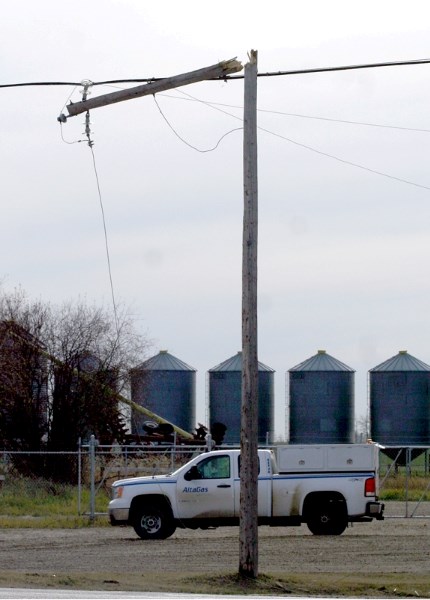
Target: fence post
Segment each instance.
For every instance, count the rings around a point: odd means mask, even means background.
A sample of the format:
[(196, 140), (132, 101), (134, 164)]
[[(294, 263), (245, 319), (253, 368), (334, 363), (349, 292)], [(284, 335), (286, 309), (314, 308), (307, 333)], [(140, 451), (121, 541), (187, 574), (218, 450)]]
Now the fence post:
[(94, 435), (91, 435), (89, 443), (90, 463), (90, 521), (94, 522), (95, 516), (95, 449), (97, 441)]
[(81, 437), (79, 437), (78, 442), (78, 516), (82, 515), (81, 514), (81, 496), (82, 476), (82, 466), (81, 445)]
[(406, 476), (405, 483), (405, 516), (409, 518), (409, 509), (408, 505), (409, 497), (409, 481), (411, 473), (411, 464), (412, 452), (410, 447), (407, 447), (405, 453), (406, 457), (405, 464), (405, 478)]
[(176, 461), (175, 462), (176, 457), (177, 439), (177, 433), (178, 432), (174, 431), (173, 438), (173, 446), (171, 450), (171, 471), (172, 473), (175, 469), (175, 465)]

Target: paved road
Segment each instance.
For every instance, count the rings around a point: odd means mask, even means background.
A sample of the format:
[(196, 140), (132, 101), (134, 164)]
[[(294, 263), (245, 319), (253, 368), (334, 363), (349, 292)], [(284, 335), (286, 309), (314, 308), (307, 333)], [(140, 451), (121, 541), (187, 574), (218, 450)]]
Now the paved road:
[[(279, 600), (279, 596), (259, 596), (207, 595), (174, 594), (168, 593), (148, 593), (126, 592), (108, 592), (65, 590), (48, 590), (34, 589), (12, 588), (0, 588), (0, 600), (36, 600), (40, 599), (53, 600), (64, 600), (68, 599), (81, 600), (145, 600), (155, 599), (166, 600), (200, 600)], [(304, 598), (295, 597), (291, 600), (312, 600), (310, 597)], [(322, 597), (317, 600), (324, 600)]]

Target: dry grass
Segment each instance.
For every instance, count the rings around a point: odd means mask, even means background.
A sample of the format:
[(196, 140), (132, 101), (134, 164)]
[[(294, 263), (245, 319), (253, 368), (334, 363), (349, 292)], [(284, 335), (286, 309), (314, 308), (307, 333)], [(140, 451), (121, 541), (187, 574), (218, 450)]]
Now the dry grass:
[(87, 573), (78, 574), (62, 573), (49, 574), (43, 573), (19, 573), (1, 570), (0, 585), (12, 587), (98, 590), (107, 591), (141, 591), (183, 593), (248, 595), (249, 594), (290, 596), (325, 596), (375, 598), (413, 597), (430, 598), (430, 574), (415, 575), (396, 573), (385, 574), (381, 573), (368, 576), (342, 575), (329, 573), (311, 574), (260, 574), (257, 579), (243, 579), (233, 573), (221, 573), (209, 576), (197, 576), (185, 573), (165, 573), (161, 579), (159, 574)]
[(406, 489), (407, 491), (408, 499), (412, 501), (416, 501), (420, 500), (425, 501), (430, 501), (430, 479), (421, 475), (413, 475), (408, 477), (403, 473), (395, 475), (391, 475), (384, 481), (383, 486), (380, 491), (381, 500), (388, 500), (403, 501), (406, 497)]

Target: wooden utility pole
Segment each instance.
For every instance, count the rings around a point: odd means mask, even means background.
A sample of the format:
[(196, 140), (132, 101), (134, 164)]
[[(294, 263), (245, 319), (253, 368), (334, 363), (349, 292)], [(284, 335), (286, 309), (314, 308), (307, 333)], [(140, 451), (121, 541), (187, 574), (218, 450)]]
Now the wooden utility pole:
[(257, 51), (251, 50), (249, 57), (249, 61), (245, 66), (244, 112), (244, 202), (243, 235), (242, 290), (242, 391), (241, 418), (240, 509), (240, 541), (239, 574), (245, 577), (256, 578), (258, 574), (258, 366), (257, 343), (257, 251), (258, 229), (258, 189), (257, 166), (257, 121), (256, 116), (257, 94)]
[(234, 59), (230, 59), (205, 68), (171, 77), (165, 78), (139, 86), (107, 94), (75, 103), (67, 105), (69, 116), (74, 116), (87, 111), (100, 107), (160, 92), (205, 80), (212, 79), (222, 78), (228, 75), (239, 71), (243, 68), (241, 63)]

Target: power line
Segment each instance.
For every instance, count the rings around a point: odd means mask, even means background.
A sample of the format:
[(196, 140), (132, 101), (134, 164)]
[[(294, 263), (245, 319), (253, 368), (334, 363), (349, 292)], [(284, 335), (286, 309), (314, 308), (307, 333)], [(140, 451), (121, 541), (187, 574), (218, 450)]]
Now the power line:
[(106, 223), (103, 203), (99, 180), (93, 147), (93, 144), (89, 142), (88, 145), (91, 151), (94, 171), (98, 193), (103, 225), (105, 242), (105, 249), (106, 253), (111, 295), (117, 335), (119, 338), (119, 324), (117, 310), (117, 306), (115, 298), (114, 288), (112, 274), (108, 239)]
[(188, 142), (176, 131), (163, 112), (159, 104), (156, 99), (155, 93), (153, 97), (156, 105), (160, 113), (164, 120), (171, 130), (175, 135), (179, 139), (186, 145), (191, 148), (200, 153), (207, 153), (216, 150), (223, 139), (230, 134), (234, 132), (243, 130), (243, 127), (233, 129), (225, 133), (221, 137), (213, 147), (206, 149), (200, 149)]
[[(320, 155), (350, 166), (393, 180), (422, 189), (430, 190), (430, 186), (424, 185), (402, 178), (356, 163), (317, 149), (313, 147), (282, 135), (260, 126), (258, 126), (258, 130), (264, 131), (264, 132), (284, 140), (290, 143)], [(194, 97), (188, 93), (182, 90), (179, 90), (181, 94), (207, 105), (212, 108), (236, 119), (242, 121), (242, 118), (219, 108), (212, 106), (211, 104)]]
[[(63, 123), (61, 119), (58, 119), (60, 126), (61, 135), (63, 142), (70, 144), (86, 142), (91, 151), (93, 168), (94, 172), (98, 194), (104, 232), (105, 248), (110, 286), (111, 297), (113, 306), (113, 310), (117, 335), (117, 340), (119, 337), (119, 323), (116, 303), (114, 289), (110, 257), (107, 229), (104, 208), (95, 156), (93, 147), (95, 142), (91, 139), (90, 120), (89, 110), (88, 112), (87, 110), (85, 122), (85, 134), (88, 140), (83, 140), (67, 141), (63, 135)], [(83, 98), (86, 98), (92, 85), (92, 81), (86, 80), (77, 85), (84, 85)], [(69, 100), (76, 88), (76, 85), (71, 93), (70, 93), (62, 110)]]
[[(365, 126), (370, 127), (383, 128), (407, 131), (430, 133), (430, 129), (420, 128), (416, 128), (401, 126), (382, 124), (349, 120), (310, 115), (265, 109), (260, 109), (256, 110), (261, 113), (295, 117), (299, 118), (324, 121), (338, 123)], [(243, 106), (239, 105), (233, 105), (222, 103), (209, 101), (205, 101), (192, 97), (185, 98), (168, 94), (159, 93), (158, 95), (172, 99), (176, 99), (193, 102), (201, 102), (213, 107), (220, 107), (240, 109), (243, 110)], [(184, 95), (186, 94), (181, 90), (176, 90)]]
[[(406, 60), (359, 64), (328, 67), (322, 67), (302, 69), (278, 71), (274, 72), (258, 73), (257, 77), (267, 77), (286, 76), (331, 72), (388, 67), (421, 65), (430, 63), (430, 59), (414, 59), (410, 60)], [(0, 88), (28, 87), (35, 86), (79, 86), (82, 82), (45, 82), (27, 82), (7, 84), (0, 84)], [(120, 79), (92, 82), (92, 85), (106, 85), (124, 83), (149, 83), (163, 80), (165, 77), (151, 77), (147, 78), (138, 78)], [(243, 79), (244, 75), (227, 75), (225, 76), (207, 80), (210, 81), (220, 81), (228, 80)]]
[[(282, 135), (259, 126), (258, 129), (276, 137), (320, 155), (353, 167), (387, 178), (422, 189), (430, 190), (430, 186), (424, 185), (371, 168), (320, 150)], [(197, 98), (188, 93), (183, 90), (178, 90), (181, 94), (189, 99), (206, 105), (211, 108), (236, 119), (242, 121), (242, 118), (218, 107), (221, 106), (231, 106), (218, 103), (212, 103)], [(235, 130), (235, 129), (222, 136), (214, 148), (207, 150), (200, 150), (190, 144), (179, 135), (170, 123), (165, 116), (156, 100), (154, 94), (154, 99), (160, 113), (173, 132), (183, 143), (200, 152), (207, 152), (215, 149), (224, 137)], [(343, 122), (351, 124), (356, 124), (379, 127), (384, 127), (407, 130), (428, 132), (428, 130), (407, 128), (349, 121), (333, 120), (334, 121)], [(300, 115), (288, 113), (280, 113), (283, 114), (289, 114), (292, 116), (299, 116), (306, 117), (305, 115)], [(333, 119), (320, 118), (324, 120), (332, 121)], [(266, 111), (273, 112), (277, 115), (277, 111)], [(307, 117), (310, 118), (314, 118), (318, 119), (318, 117)], [(425, 61), (430, 63), (430, 59)]]
[[(63, 123), (60, 119), (58, 121), (60, 125), (60, 129), (61, 137), (63, 142), (70, 145), (83, 142), (85, 140), (81, 140), (69, 141), (64, 138), (63, 129)], [(61, 110), (60, 109), (60, 114), (62, 113), (68, 102), (78, 86), (74, 86), (72, 90), (69, 94)]]
[(430, 190), (430, 186), (428, 186), (408, 180), (362, 165), (317, 149), (313, 147), (269, 130), (258, 126), (258, 129), (293, 144), (318, 154), (350, 166), (387, 178), (403, 183), (426, 190)]
[(422, 132), (426, 133), (430, 133), (430, 129), (420, 128), (415, 128), (400, 126), (382, 124), (349, 120), (340, 119), (317, 116), (307, 115), (296, 113), (292, 113), (280, 111), (268, 110), (263, 109), (259, 109), (259, 112), (293, 117), (339, 123), (364, 126), (371, 127), (391, 129), (409, 131)]
[[(428, 64), (430, 63), (430, 59), (416, 59), (412, 60), (392, 61), (387, 62), (371, 63), (330, 67), (314, 68), (282, 71), (263, 73), (259, 73), (257, 77), (266, 77), (283, 76), (307, 74), (330, 72), (354, 70), (374, 68), (415, 65)], [(229, 80), (236, 79), (242, 79), (244, 75), (234, 75), (225, 77)]]
[[(257, 111), (261, 113), (270, 114), (315, 120), (345, 124), (396, 130), (426, 133), (430, 133), (430, 129), (422, 128), (417, 128), (385, 124), (375, 123), (334, 118), (281, 111), (267, 109), (257, 108)], [(233, 105), (224, 103), (209, 101), (205, 101), (192, 97), (183, 97), (160, 92), (156, 95), (167, 98), (191, 102), (201, 102), (214, 107), (221, 107), (238, 109), (243, 110), (243, 105)], [(183, 91), (178, 89), (177, 91), (182, 94), (186, 95)], [(125, 89), (119, 87), (116, 89)]]
[(72, 145), (77, 143), (81, 143), (87, 141), (85, 140), (79, 140), (69, 141), (65, 139), (63, 132), (63, 123), (60, 122), (60, 130), (62, 141), (67, 144)]
[(0, 84), (0, 88), (28, 87), (35, 86), (78, 86), (82, 84), (79, 82), (23, 82), (25, 83), (2, 84)]

